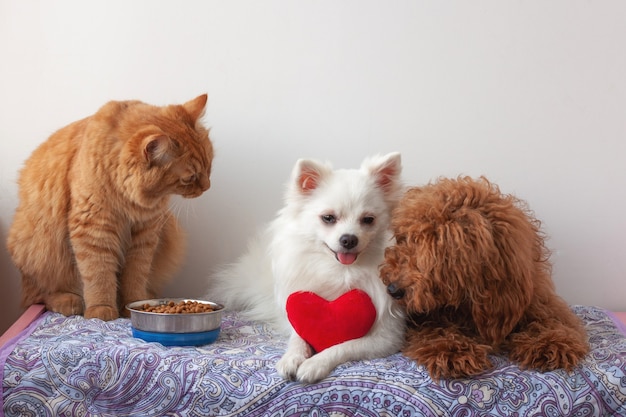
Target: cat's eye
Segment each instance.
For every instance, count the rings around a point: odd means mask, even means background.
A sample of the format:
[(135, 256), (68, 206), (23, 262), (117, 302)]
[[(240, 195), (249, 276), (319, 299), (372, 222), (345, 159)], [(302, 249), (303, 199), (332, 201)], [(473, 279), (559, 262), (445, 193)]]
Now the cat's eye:
[(336, 223), (337, 220), (335, 216), (331, 214), (324, 214), (326, 215), (321, 215), (321, 219), (324, 223), (328, 224), (332, 224)]
[(197, 178), (197, 174), (192, 174), (192, 175), (185, 177), (180, 180), (183, 185), (189, 185), (196, 182)]

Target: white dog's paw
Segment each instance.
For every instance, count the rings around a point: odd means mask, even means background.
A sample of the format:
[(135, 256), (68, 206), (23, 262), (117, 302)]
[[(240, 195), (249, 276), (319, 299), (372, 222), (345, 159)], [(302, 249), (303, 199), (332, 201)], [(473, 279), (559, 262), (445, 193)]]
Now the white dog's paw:
[(287, 351), (276, 364), (275, 366), (279, 374), (285, 379), (291, 380), (295, 380), (297, 376), (298, 369), (301, 365), (307, 358), (306, 356), (301, 353), (297, 352), (293, 352)]
[(302, 363), (297, 370), (296, 379), (301, 382), (308, 383), (314, 383), (323, 379), (329, 375), (334, 368), (334, 365), (329, 363), (318, 355), (313, 356)]

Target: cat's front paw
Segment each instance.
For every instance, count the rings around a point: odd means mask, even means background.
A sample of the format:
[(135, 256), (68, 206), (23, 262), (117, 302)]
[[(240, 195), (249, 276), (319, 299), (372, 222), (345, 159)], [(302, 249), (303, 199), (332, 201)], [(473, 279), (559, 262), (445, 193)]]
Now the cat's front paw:
[(57, 312), (66, 316), (78, 315), (83, 314), (84, 306), (82, 297), (76, 294), (68, 292), (59, 292), (48, 295), (45, 301), (46, 307), (49, 311)]
[(108, 321), (116, 319), (119, 317), (118, 309), (112, 306), (102, 305), (98, 305), (96, 306), (92, 306), (87, 308), (84, 315), (86, 319), (96, 318), (104, 321)]

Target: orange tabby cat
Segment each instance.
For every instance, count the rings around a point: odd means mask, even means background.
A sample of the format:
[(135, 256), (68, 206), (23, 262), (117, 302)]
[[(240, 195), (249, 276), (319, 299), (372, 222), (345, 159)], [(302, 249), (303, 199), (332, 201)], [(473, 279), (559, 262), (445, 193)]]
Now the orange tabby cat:
[(136, 101), (108, 102), (93, 115), (62, 128), (36, 149), (26, 162), (19, 179), (20, 200), (8, 238), (8, 249), (22, 276), (22, 304), (44, 303), (48, 309), (65, 315), (82, 314), (87, 318), (114, 319), (124, 312), (124, 305), (133, 301), (155, 297), (180, 264), (184, 253), (184, 236), (169, 208), (170, 195), (177, 194), (187, 198), (198, 197), (210, 187), (210, 175), (213, 151), (207, 130), (201, 123), (207, 99), (206, 93), (184, 104), (159, 107)]

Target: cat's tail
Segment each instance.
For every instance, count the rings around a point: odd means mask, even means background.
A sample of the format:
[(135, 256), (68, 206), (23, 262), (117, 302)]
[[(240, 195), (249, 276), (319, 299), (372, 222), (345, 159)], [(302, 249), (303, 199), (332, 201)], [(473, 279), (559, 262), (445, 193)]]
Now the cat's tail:
[(287, 321), (285, 313), (278, 307), (274, 293), (274, 281), (271, 262), (268, 252), (268, 245), (269, 241), (264, 235), (260, 235), (249, 242), (247, 252), (234, 263), (220, 268), (210, 274), (206, 299), (223, 304), (227, 310), (239, 311), (246, 319), (270, 323), (277, 331), (288, 332), (290, 328)]

